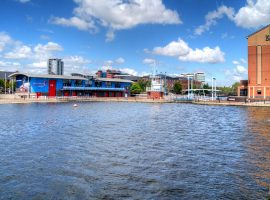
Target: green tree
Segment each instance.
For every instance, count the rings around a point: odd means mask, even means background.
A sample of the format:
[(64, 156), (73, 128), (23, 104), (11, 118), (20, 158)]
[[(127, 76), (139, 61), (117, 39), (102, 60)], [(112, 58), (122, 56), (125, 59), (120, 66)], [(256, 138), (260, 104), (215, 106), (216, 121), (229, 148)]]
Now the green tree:
[(238, 89), (238, 88), (240, 85), (240, 83), (239, 82), (235, 82), (231, 87), (232, 96), (233, 95), (237, 95)]
[(4, 87), (4, 80), (2, 79), (0, 79), (0, 87)]
[(173, 86), (173, 93), (177, 94), (181, 94), (182, 90), (182, 86), (179, 82), (175, 82)]
[(130, 88), (131, 95), (132, 94), (138, 94), (142, 92), (142, 88), (141, 88), (140, 84), (135, 82), (134, 84), (133, 82)]
[(203, 89), (210, 89), (210, 85), (209, 87), (208, 83), (207, 83), (203, 85)]
[(151, 86), (151, 82), (146, 80), (139, 80), (137, 83), (139, 84), (142, 90), (142, 92), (145, 92), (146, 91), (146, 87), (150, 87)]

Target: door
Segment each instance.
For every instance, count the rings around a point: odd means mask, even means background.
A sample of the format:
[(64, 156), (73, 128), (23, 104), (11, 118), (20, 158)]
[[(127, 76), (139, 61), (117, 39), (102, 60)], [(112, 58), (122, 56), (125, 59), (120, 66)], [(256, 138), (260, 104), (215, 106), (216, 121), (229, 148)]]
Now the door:
[(56, 80), (49, 80), (49, 96), (52, 97), (56, 96)]

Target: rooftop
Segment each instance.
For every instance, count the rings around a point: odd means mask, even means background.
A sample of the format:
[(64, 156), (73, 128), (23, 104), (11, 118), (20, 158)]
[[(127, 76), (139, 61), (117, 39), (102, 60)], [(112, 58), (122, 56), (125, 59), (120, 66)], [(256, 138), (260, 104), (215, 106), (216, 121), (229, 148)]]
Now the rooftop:
[(14, 73), (8, 76), (11, 77), (15, 77), (19, 75), (23, 75), (28, 77), (39, 78), (45, 78), (60, 79), (78, 80), (89, 80), (87, 79), (82, 77), (76, 76), (70, 76), (60, 75), (44, 74), (39, 74), (23, 73)]

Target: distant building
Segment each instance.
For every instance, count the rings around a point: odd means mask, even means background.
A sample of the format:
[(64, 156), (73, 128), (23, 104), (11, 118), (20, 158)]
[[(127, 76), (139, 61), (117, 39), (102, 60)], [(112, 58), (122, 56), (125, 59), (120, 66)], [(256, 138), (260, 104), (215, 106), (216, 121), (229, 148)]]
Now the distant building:
[(48, 59), (48, 74), (55, 75), (63, 75), (64, 73), (64, 63), (61, 59), (55, 58), (53, 59)]
[(9, 76), (15, 72), (1, 71), (0, 72), (0, 79), (5, 80), (6, 78), (7, 81), (11, 79), (10, 78)]
[(195, 81), (201, 82), (201, 85), (205, 84), (205, 73), (203, 72), (199, 72), (195, 73), (184, 73), (180, 75), (180, 77), (187, 78), (189, 78)]
[(124, 74), (119, 70), (115, 70), (109, 69), (105, 71), (100, 70), (96, 73), (97, 77), (102, 78), (115, 78), (116, 75), (119, 75)]
[(198, 72), (194, 74), (194, 80), (197, 81), (202, 82), (200, 83), (205, 84), (205, 73), (203, 72)]

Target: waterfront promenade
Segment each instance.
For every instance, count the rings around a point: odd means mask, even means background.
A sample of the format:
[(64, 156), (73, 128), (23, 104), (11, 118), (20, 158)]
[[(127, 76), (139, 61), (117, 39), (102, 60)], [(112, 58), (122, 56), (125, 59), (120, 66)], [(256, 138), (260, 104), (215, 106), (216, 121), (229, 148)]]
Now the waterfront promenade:
[(39, 98), (16, 98), (15, 96), (11, 95), (0, 95), (0, 104), (17, 104), (40, 103), (52, 103), (75, 102), (128, 102), (151, 103), (190, 103), (200, 105), (205, 105), (228, 106), (245, 106), (266, 107), (270, 107), (270, 102), (268, 101), (252, 102), (245, 102), (223, 101), (217, 101), (219, 100), (214, 101), (208, 100), (209, 101), (198, 100), (194, 101), (178, 100), (177, 101), (172, 98), (158, 99), (151, 99), (136, 97), (81, 97), (59, 97), (47, 98), (43, 97)]

